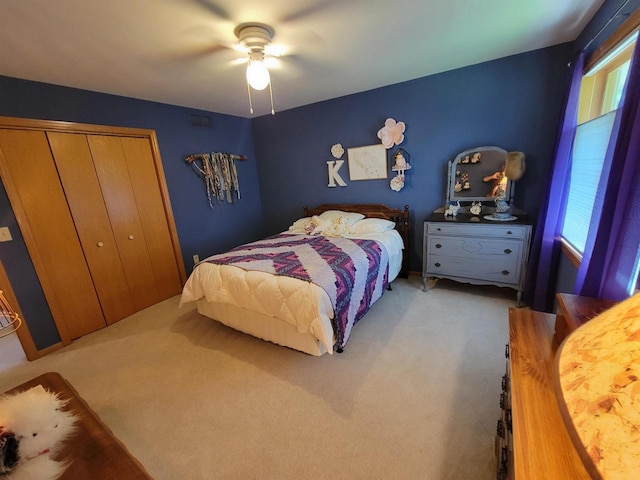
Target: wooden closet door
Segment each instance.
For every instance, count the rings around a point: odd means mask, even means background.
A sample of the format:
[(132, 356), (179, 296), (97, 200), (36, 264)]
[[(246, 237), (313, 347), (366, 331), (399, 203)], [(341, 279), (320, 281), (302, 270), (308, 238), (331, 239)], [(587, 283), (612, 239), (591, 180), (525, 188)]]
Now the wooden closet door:
[(136, 311), (141, 310), (160, 301), (160, 296), (156, 287), (156, 282), (147, 245), (130, 179), (121, 139), (116, 136), (87, 135), (94, 164), (118, 249), (122, 265)]
[(87, 140), (86, 135), (80, 134), (48, 132), (47, 136), (64, 190), (82, 246), (107, 324), (111, 324), (132, 314), (135, 310), (122, 266), (116, 243)]
[(182, 288), (179, 271), (168, 226), (168, 222), (149, 139), (142, 138), (122, 137), (122, 143), (130, 178), (142, 226), (145, 236), (158, 291), (161, 299), (165, 299), (180, 293)]
[(92, 281), (50, 150), (44, 131), (0, 129), (0, 148), (3, 159), (3, 180), (21, 228), (29, 252), (62, 339), (65, 343), (105, 326), (105, 322)]

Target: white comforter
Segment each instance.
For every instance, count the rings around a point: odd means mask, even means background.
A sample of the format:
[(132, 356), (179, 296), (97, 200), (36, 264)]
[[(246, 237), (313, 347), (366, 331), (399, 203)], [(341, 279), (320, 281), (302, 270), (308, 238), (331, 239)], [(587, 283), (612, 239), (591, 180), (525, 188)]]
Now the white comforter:
[[(292, 325), (301, 333), (309, 332), (316, 337), (329, 352), (333, 351), (334, 335), (332, 324), (333, 310), (328, 294), (321, 288), (309, 282), (285, 276), (280, 276), (257, 271), (249, 271), (233, 266), (208, 263), (204, 261), (197, 265), (184, 286), (181, 299), (181, 304), (205, 298), (209, 302), (226, 303), (270, 317), (275, 317)], [(386, 232), (352, 237), (376, 240), (383, 244), (389, 255), (389, 282), (396, 278), (401, 268), (403, 243), (399, 234), (395, 229)]]

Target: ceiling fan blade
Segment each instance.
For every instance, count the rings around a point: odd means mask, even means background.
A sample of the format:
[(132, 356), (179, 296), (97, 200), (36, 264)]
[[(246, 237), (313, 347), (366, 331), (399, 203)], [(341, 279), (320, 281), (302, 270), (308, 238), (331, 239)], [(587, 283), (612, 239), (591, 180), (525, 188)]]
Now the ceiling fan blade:
[(306, 7), (301, 8), (285, 16), (280, 19), (281, 22), (293, 22), (304, 19), (327, 10), (330, 10), (336, 8), (344, 9), (345, 0), (316, 0), (315, 2)]
[(182, 62), (190, 62), (197, 61), (201, 59), (204, 59), (222, 52), (232, 50), (230, 47), (220, 43), (211, 44), (195, 47), (191, 47), (175, 50), (167, 55), (167, 61), (172, 61), (177, 63)]
[(191, 0), (195, 3), (201, 6), (209, 12), (213, 14), (220, 19), (228, 21), (232, 20), (232, 16), (222, 7), (218, 5), (214, 2), (210, 0)]
[(307, 57), (306, 56), (292, 55), (289, 55), (275, 59), (278, 63), (272, 67), (270, 66), (270, 70), (277, 72), (276, 75), (290, 78), (299, 79), (311, 77), (317, 72), (320, 72), (322, 67)]

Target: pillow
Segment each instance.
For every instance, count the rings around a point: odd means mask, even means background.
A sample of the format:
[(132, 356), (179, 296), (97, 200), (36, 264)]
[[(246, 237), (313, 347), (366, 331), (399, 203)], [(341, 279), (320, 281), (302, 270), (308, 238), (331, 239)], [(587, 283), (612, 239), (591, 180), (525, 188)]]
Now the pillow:
[(363, 214), (354, 212), (346, 212), (338, 210), (327, 210), (319, 215), (319, 218), (325, 221), (332, 223), (339, 223), (348, 225), (352, 225), (359, 220), (366, 218)]
[(304, 217), (295, 221), (288, 229), (290, 233), (300, 234), (304, 234), (306, 229), (308, 225), (311, 220), (311, 217)]
[(355, 222), (351, 227), (351, 234), (359, 234), (382, 233), (386, 231), (391, 230), (395, 228), (395, 222), (384, 219), (374, 218), (366, 218)]

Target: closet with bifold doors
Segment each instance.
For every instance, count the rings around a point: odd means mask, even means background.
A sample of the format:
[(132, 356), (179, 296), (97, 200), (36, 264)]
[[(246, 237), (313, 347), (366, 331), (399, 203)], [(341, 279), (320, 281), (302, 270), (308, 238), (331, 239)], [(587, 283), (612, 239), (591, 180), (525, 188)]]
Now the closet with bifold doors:
[(0, 174), (58, 330), (64, 343), (108, 325), (181, 292), (186, 277), (154, 131), (147, 130), (4, 118), (0, 120)]

